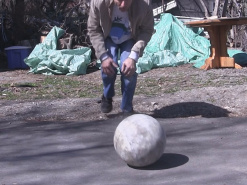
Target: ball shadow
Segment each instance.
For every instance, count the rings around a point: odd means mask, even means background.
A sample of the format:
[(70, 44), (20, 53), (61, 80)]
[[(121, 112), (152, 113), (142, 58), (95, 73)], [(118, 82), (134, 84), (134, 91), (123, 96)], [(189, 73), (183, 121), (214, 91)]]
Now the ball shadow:
[(181, 154), (169, 153), (164, 153), (158, 161), (153, 164), (149, 165), (150, 166), (141, 167), (137, 167), (129, 166), (129, 167), (140, 170), (160, 170), (169, 169), (184, 165), (185, 164), (189, 161), (189, 158), (186, 156)]
[(182, 102), (184, 103), (179, 103), (164, 107), (160, 109), (154, 111), (153, 115), (152, 116), (156, 118), (182, 118), (186, 117), (199, 116), (208, 118), (227, 117), (230, 112), (227, 110), (218, 106), (213, 105), (208, 103), (202, 102)]

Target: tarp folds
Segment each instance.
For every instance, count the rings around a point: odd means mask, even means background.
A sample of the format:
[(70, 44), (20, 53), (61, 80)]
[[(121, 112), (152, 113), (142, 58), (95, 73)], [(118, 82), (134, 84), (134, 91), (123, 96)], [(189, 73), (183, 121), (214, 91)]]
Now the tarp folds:
[(69, 49), (57, 50), (57, 40), (66, 32), (62, 29), (57, 27), (53, 27), (43, 42), (35, 46), (34, 50), (31, 53), (24, 61), (30, 68), (29, 72), (37, 74), (44, 74), (48, 75), (55, 74), (63, 75), (61, 74), (72, 75), (77, 75), (86, 74), (87, 67), (91, 60), (91, 49), (87, 47), (84, 47), (76, 49)]
[[(154, 28), (156, 31), (147, 45), (142, 56), (138, 61), (136, 65), (137, 67), (137, 73), (142, 73), (150, 70), (154, 68), (165, 67), (171, 67), (181, 65), (187, 63), (193, 63), (195, 67), (199, 68), (204, 65), (205, 61), (210, 55), (210, 41), (204, 37), (199, 35), (203, 29), (199, 29), (196, 31), (192, 31), (196, 29), (186, 27), (180, 20), (168, 13), (166, 13), (161, 15), (160, 21), (155, 24)], [(38, 74), (56, 74), (77, 75), (86, 74), (87, 67), (91, 60), (91, 49), (87, 47), (84, 47), (77, 49), (70, 50), (70, 49), (57, 50), (57, 40), (64, 34), (64, 30), (55, 26), (49, 33), (43, 42), (37, 45), (28, 57), (24, 61), (30, 68), (30, 72)], [(229, 56), (234, 58), (237, 63), (247, 65), (247, 54), (237, 50), (228, 50)], [(98, 60), (97, 65), (100, 69), (100, 61)]]
[(194, 32), (191, 28), (187, 28), (183, 23), (175, 17), (168, 13), (164, 13), (166, 14), (162, 14), (159, 22), (155, 24), (154, 28), (156, 31), (147, 45), (144, 51), (143, 55), (139, 60), (137, 64), (137, 72), (140, 73), (147, 71), (153, 68), (164, 67), (169, 67), (181, 65), (187, 63), (194, 63), (194, 67), (201, 67), (204, 63), (205, 59), (209, 57), (210, 53), (210, 41), (207, 39)]

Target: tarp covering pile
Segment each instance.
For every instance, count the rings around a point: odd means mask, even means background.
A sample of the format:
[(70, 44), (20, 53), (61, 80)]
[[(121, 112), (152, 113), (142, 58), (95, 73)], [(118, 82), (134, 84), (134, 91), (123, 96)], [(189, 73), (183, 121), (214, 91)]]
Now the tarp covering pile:
[(83, 47), (76, 49), (69, 49), (57, 50), (57, 40), (66, 32), (62, 29), (57, 27), (53, 27), (43, 42), (35, 46), (35, 47), (31, 53), (24, 61), (30, 68), (29, 72), (37, 74), (47, 74), (45, 75), (56, 74), (77, 75), (86, 74), (87, 67), (91, 60), (91, 49), (87, 47)]
[(194, 63), (196, 67), (201, 67), (203, 64), (206, 58), (208, 58), (210, 54), (210, 41), (197, 33), (194, 32), (191, 28), (187, 28), (183, 23), (175, 17), (168, 13), (162, 14), (159, 22), (155, 24), (154, 28), (156, 31), (149, 42), (144, 51), (144, 55), (139, 60), (137, 66), (137, 70), (139, 73), (147, 71), (153, 68), (162, 67), (169, 67), (176, 66), (187, 63)]
[[(154, 68), (178, 66), (187, 63), (193, 63), (195, 67), (199, 68), (203, 65), (205, 61), (210, 55), (210, 41), (204, 37), (200, 35), (200, 31), (196, 33), (192, 29), (185, 26), (182, 21), (179, 20), (175, 17), (168, 13), (166, 13), (161, 15), (160, 21), (156, 23), (154, 27), (156, 31), (145, 48), (143, 56), (138, 60), (137, 67), (137, 73), (142, 73), (150, 70)], [(76, 75), (85, 74), (89, 63), (91, 62), (91, 48), (84, 47), (77, 49), (73, 49), (57, 50), (57, 40), (66, 32), (60, 28), (54, 27), (49, 33), (43, 43), (37, 45), (29, 56), (24, 61), (30, 68), (30, 72), (34, 73), (51, 74), (57, 74)], [(237, 63), (242, 64), (247, 61), (246, 54), (238, 50), (232, 50), (228, 52), (230, 57), (234, 57)], [(99, 69), (100, 67), (100, 62), (98, 61)]]

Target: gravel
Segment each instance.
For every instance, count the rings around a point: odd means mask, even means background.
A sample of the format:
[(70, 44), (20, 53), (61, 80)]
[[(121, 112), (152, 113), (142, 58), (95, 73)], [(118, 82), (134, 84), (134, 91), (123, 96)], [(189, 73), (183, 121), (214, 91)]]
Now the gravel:
[[(136, 93), (134, 97), (134, 107), (135, 113), (141, 113), (150, 115), (157, 118), (183, 118), (188, 117), (192, 118), (201, 117), (213, 118), (218, 117), (247, 117), (247, 68), (238, 69), (228, 68), (205, 70), (194, 68), (190, 63), (176, 67), (170, 67), (154, 69), (139, 75)], [(32, 121), (93, 121), (111, 119), (122, 116), (119, 106), (120, 106), (121, 96), (116, 94), (113, 102), (114, 110), (108, 114), (104, 114), (100, 112), (100, 93), (95, 98), (82, 98), (74, 97), (55, 99), (34, 99), (24, 100), (20, 99), (12, 100), (5, 100), (3, 97), (0, 101), (0, 121), (9, 121), (9, 123), (19, 120)], [(6, 71), (0, 72), (0, 89), (3, 84), (21, 82), (29, 82), (44, 79), (43, 75), (28, 74), (26, 70), (17, 70), (15, 71)], [(95, 81), (95, 78), (100, 81), (100, 71), (96, 71), (83, 76), (82, 80), (90, 80)]]

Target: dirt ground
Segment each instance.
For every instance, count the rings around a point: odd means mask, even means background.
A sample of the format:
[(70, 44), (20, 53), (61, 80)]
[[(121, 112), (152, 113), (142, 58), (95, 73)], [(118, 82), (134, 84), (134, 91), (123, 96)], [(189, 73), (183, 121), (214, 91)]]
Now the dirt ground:
[[(238, 69), (228, 68), (205, 70), (194, 68), (190, 63), (176, 67), (170, 67), (154, 69), (139, 75), (136, 93), (134, 97), (134, 109), (136, 113), (144, 113), (159, 118), (164, 118), (205, 117), (209, 118), (218, 117), (247, 117), (247, 68)], [(94, 121), (113, 118), (118, 116), (122, 116), (120, 109), (121, 95), (115, 96), (113, 104), (114, 110), (108, 114), (104, 114), (100, 112), (100, 106), (99, 102), (101, 94), (93, 98), (68, 98), (41, 100), (34, 99), (24, 100), (8, 100), (0, 99), (0, 120), (8, 120), (10, 123), (14, 120), (39, 121), (56, 121), (60, 120), (67, 121)], [(1, 84), (23, 82), (33, 82), (42, 80), (46, 76), (27, 73), (29, 70), (16, 70), (12, 71), (0, 71), (0, 96), (4, 96), (1, 89)], [(70, 77), (81, 80), (85, 80), (94, 83), (101, 83), (100, 74), (99, 70), (77, 77)], [(117, 82), (120, 82), (118, 77)]]

